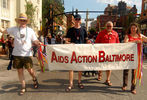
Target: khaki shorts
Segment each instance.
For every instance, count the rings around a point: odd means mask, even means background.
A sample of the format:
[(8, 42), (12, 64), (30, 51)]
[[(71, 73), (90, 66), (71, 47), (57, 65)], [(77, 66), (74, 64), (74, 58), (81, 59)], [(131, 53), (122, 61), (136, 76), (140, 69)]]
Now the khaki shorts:
[(33, 66), (33, 62), (31, 57), (26, 57), (18, 56), (14, 56), (13, 59), (13, 68), (18, 69), (25, 67), (24, 68), (26, 69), (34, 67)]

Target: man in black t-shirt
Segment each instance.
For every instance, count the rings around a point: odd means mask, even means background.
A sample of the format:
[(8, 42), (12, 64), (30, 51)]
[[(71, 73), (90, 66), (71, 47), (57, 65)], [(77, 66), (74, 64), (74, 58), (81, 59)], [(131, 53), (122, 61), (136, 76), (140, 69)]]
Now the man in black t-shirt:
[[(72, 43), (81, 44), (86, 43), (86, 39), (88, 39), (87, 36), (88, 38), (86, 30), (84, 27), (75, 28), (77, 27), (73, 27), (69, 29), (67, 33), (66, 38), (69, 38), (71, 40), (68, 42)], [(75, 22), (80, 23), (78, 21)]]
[[(78, 14), (77, 13), (74, 17), (75, 24), (74, 27), (70, 28), (67, 33), (66, 38), (66, 43), (70, 43), (81, 44), (86, 43), (88, 39), (87, 32), (85, 28), (80, 26), (81, 22), (81, 16)], [(67, 93), (68, 92), (73, 88), (73, 71), (71, 71), (73, 70), (69, 71), (69, 85), (66, 89)], [(82, 83), (81, 84), (81, 79), (82, 73), (80, 70), (78, 73), (78, 87), (81, 89), (85, 88), (84, 87)]]

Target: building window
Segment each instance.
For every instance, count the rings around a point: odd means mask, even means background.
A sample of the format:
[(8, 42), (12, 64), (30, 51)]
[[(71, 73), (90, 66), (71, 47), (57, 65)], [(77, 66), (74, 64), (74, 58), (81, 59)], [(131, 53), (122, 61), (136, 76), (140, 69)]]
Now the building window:
[(1, 0), (2, 2), (2, 7), (8, 9), (9, 1), (10, 0)]
[(1, 23), (3, 29), (4, 27), (4, 21), (2, 19)]
[(37, 0), (38, 5), (40, 2), (40, 0)]
[(1, 20), (2, 29), (3, 28), (5, 29), (9, 27), (10, 22), (5, 20)]
[(145, 2), (144, 9), (145, 10), (147, 10), (147, 2)]

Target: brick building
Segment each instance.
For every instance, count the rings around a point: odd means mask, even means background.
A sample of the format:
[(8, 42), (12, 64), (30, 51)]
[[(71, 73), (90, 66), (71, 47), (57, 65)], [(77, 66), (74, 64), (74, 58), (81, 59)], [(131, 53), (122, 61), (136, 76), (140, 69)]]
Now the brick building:
[(141, 30), (143, 34), (147, 36), (147, 0), (142, 0), (142, 4), (141, 17), (141, 23), (140, 21), (141, 26)]
[(105, 25), (108, 21), (112, 21), (115, 27), (116, 25), (116, 24), (118, 16), (116, 15), (101, 15), (97, 17), (97, 24), (99, 29), (104, 29), (105, 27)]
[(127, 19), (130, 13), (131, 14), (136, 15), (137, 13), (137, 9), (135, 4), (133, 7), (127, 6), (127, 3), (123, 2), (125, 1), (121, 1), (117, 4), (119, 5), (113, 5), (107, 4), (109, 5), (105, 8), (104, 15), (101, 15), (97, 17), (97, 27), (98, 27), (97, 31), (99, 31), (103, 29), (104, 29), (105, 25), (107, 21), (112, 21), (114, 25), (114, 29), (121, 34), (122, 33), (123, 35), (123, 28), (125, 25), (124, 26), (125, 22), (125, 19)]

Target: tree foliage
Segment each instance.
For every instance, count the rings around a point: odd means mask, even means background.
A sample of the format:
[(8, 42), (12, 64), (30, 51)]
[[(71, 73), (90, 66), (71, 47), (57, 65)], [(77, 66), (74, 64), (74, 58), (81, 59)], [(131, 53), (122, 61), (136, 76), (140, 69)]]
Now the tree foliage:
[(44, 32), (47, 33), (49, 29), (50, 31), (53, 30), (53, 25), (52, 24), (53, 22), (57, 24), (62, 25), (63, 23), (62, 18), (63, 18), (62, 14), (61, 16), (52, 16), (55, 15), (60, 14), (64, 12), (64, 7), (63, 7), (61, 2), (59, 2), (59, 0), (54, 1), (56, 0), (43, 0), (43, 4), (42, 11), (43, 11), (42, 14), (43, 19), (42, 22)]
[(33, 3), (29, 1), (25, 0), (26, 4), (25, 6), (26, 10), (25, 14), (26, 13), (28, 17), (28, 18), (30, 21), (29, 26), (33, 28), (36, 28), (35, 18), (34, 20), (35, 16), (36, 7), (34, 7)]
[(96, 29), (94, 28), (92, 28), (89, 30), (90, 34), (95, 35), (96, 33)]

